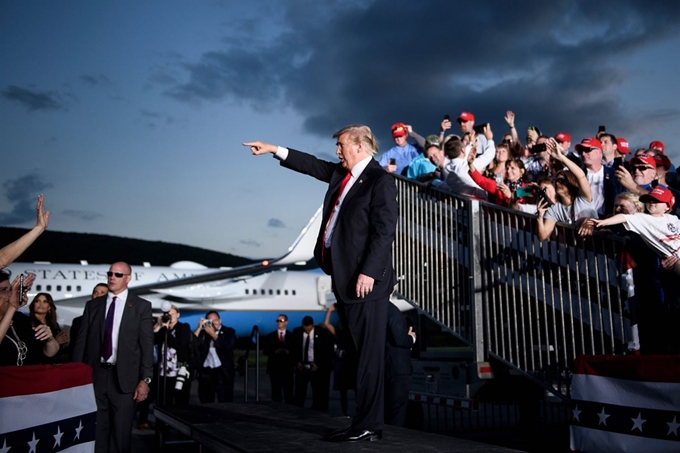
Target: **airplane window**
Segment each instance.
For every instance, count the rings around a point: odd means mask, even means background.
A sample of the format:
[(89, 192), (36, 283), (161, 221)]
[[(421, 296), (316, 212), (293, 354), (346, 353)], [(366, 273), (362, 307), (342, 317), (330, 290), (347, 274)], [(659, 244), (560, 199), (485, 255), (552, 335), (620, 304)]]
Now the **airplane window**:
[(76, 288), (76, 289), (79, 293), (81, 291), (81, 287), (79, 284)]
[(279, 289), (278, 288), (276, 292), (278, 296), (279, 295), (281, 294), (281, 290)]
[(46, 285), (46, 291), (51, 291), (52, 288), (51, 285)]
[(41, 285), (36, 285), (36, 289), (38, 292), (41, 291), (42, 287), (41, 289)]
[(248, 295), (249, 294), (249, 290), (247, 289), (245, 289), (245, 294)]
[(288, 295), (288, 290), (284, 290), (284, 294), (287, 295)]
[(269, 295), (273, 295), (273, 290), (271, 289), (269, 289)]
[(61, 291), (62, 290), (61, 287), (62, 289), (61, 285), (57, 285), (56, 289), (57, 291)]
[(292, 290), (292, 295), (296, 295), (296, 290)]
[(263, 289), (261, 289), (261, 295), (265, 295), (265, 290)]
[(257, 294), (257, 290), (255, 289), (253, 289), (253, 295), (256, 296)]
[(69, 284), (66, 288), (66, 290), (70, 292), (71, 291), (71, 287)]

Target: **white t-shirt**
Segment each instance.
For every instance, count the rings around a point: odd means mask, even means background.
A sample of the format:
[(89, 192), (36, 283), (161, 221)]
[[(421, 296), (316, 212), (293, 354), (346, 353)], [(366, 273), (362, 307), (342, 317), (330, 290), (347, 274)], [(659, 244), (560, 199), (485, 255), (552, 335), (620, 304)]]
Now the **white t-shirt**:
[(572, 206), (566, 206), (560, 203), (556, 203), (547, 210), (544, 217), (553, 221), (571, 224), (581, 218), (598, 218), (597, 212), (594, 208), (591, 202), (579, 195), (573, 202)]
[(637, 213), (630, 215), (624, 215), (625, 220), (624, 227), (628, 230), (637, 233), (650, 247), (665, 257), (672, 255), (680, 257), (680, 219), (674, 215), (664, 213), (663, 217), (655, 217), (645, 213)]

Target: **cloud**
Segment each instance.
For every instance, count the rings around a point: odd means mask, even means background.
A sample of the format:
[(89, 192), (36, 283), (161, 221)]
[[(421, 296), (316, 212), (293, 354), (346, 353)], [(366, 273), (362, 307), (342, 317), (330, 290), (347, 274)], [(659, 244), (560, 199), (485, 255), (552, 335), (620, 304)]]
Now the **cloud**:
[(157, 122), (162, 122), (166, 125), (172, 125), (177, 123), (178, 121), (176, 118), (170, 115), (142, 109), (140, 110), (140, 114), (144, 120), (149, 120), (146, 124), (148, 128), (153, 129), (157, 128)]
[(254, 247), (258, 248), (262, 245), (258, 242), (254, 240), (250, 239), (246, 240), (242, 239), (243, 240), (239, 240), (239, 243), (250, 247)]
[(99, 213), (89, 211), (73, 210), (65, 210), (61, 213), (65, 216), (72, 217), (84, 221), (91, 221), (96, 220), (104, 216)]
[(113, 86), (113, 84), (109, 78), (102, 74), (95, 76), (89, 75), (85, 75), (81, 76), (81, 80), (87, 85), (92, 86)]
[(270, 220), (269, 218), (267, 225), (268, 227), (277, 228), (286, 228), (286, 227), (283, 221), (280, 220), (275, 218), (271, 218)]
[[(184, 102), (225, 102), (248, 103), (260, 109), (291, 107), (305, 118), (305, 130), (324, 137), (346, 124), (361, 123), (372, 125), (382, 142), (390, 144), (389, 125), (397, 121), (406, 121), (424, 133), (434, 132), (444, 114), (456, 115), (464, 110), (472, 111), (480, 121), (490, 121), (497, 131), (506, 129), (502, 118), (507, 109), (516, 112), (519, 128), (535, 123), (550, 134), (565, 129), (577, 136), (591, 130), (604, 120), (622, 130), (639, 126), (638, 119), (622, 109), (624, 102), (613, 93), (628, 80), (630, 70), (619, 65), (631, 54), (676, 35), (680, 32), (680, 3), (657, 0), (643, 3), (632, 1), (561, 1), (544, 8), (529, 0), (511, 2), (492, 0), (464, 9), (458, 2), (422, 2), (377, 0), (372, 2), (287, 2), (281, 19), (280, 32), (268, 41), (243, 44), (237, 35), (223, 42), (224, 48), (208, 51), (195, 61), (181, 63), (186, 76), (165, 93)], [(664, 117), (680, 118), (680, 109), (665, 112)]]
[(3, 98), (23, 105), (28, 111), (49, 110), (66, 110), (62, 103), (58, 99), (58, 95), (52, 92), (39, 92), (30, 90), (12, 85), (10, 85), (0, 93)]
[(7, 213), (0, 213), (0, 224), (7, 225), (12, 225), (21, 224), (30, 221), (35, 221), (36, 215), (35, 210), (37, 195), (41, 193), (46, 189), (52, 187), (52, 183), (46, 182), (39, 174), (33, 173), (25, 175), (13, 180), (6, 181), (3, 185), (4, 192), (7, 199), (13, 206), (12, 210)]

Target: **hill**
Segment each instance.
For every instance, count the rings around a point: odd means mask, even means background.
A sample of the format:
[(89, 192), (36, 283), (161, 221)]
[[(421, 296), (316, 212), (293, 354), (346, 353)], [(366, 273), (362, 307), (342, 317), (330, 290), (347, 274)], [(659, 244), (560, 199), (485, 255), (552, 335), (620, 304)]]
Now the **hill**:
[[(46, 230), (36, 241), (17, 261), (23, 262), (46, 261), (57, 263), (78, 263), (82, 260), (86, 260), (91, 264), (107, 264), (117, 261), (124, 261), (136, 266), (148, 261), (155, 266), (167, 266), (178, 261), (193, 261), (209, 267), (229, 266), (233, 267), (253, 263), (251, 259), (195, 247), (158, 241), (149, 241), (97, 234), (57, 232)], [(15, 240), (28, 231), (27, 229), (4, 227), (0, 227), (0, 247)]]

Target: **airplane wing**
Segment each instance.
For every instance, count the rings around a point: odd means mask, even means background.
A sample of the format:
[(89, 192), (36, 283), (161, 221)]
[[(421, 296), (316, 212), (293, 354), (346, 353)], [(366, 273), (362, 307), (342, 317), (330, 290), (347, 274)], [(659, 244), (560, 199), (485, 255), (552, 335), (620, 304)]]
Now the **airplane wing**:
[(148, 294), (159, 290), (223, 280), (249, 278), (276, 270), (292, 264), (304, 264), (312, 259), (318, 231), (320, 227), (322, 215), (322, 206), (320, 206), (285, 254), (278, 258), (271, 260), (265, 260), (247, 265), (229, 269), (220, 270), (195, 276), (150, 284), (130, 287), (130, 292), (139, 295)]

